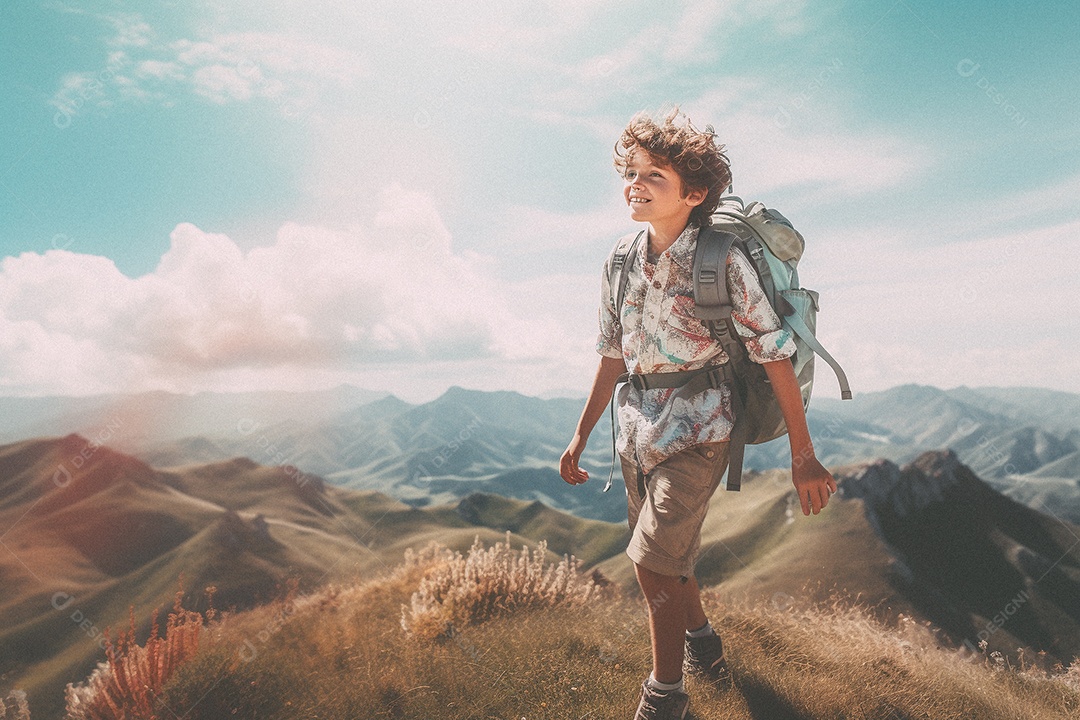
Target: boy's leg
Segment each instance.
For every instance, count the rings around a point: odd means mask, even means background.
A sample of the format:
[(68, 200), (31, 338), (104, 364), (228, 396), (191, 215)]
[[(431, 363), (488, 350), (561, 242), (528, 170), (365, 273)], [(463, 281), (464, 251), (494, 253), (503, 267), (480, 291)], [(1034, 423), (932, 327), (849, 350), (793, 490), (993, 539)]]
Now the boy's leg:
[[(653, 678), (662, 683), (678, 683), (682, 676), (683, 656), (687, 618), (688, 583), (682, 583), (680, 577), (660, 574), (635, 563), (636, 576), (648, 604), (653, 661)], [(695, 628), (705, 623), (704, 619)]]
[(684, 604), (686, 618), (685, 625), (685, 631), (692, 631), (704, 626), (708, 621), (701, 602), (699, 586), (695, 577), (690, 577), (684, 587)]
[(709, 500), (718, 485), (727, 464), (727, 443), (717, 443), (692, 448), (670, 458), (650, 473), (647, 496), (639, 499), (636, 464), (623, 458), (623, 471), (628, 493), (628, 519), (634, 532), (627, 553), (634, 562), (637, 578), (647, 602), (649, 612), (655, 679), (662, 683), (677, 683), (682, 675), (683, 652), (686, 632), (703, 626), (707, 621), (701, 605), (699, 587), (693, 576), (693, 566), (700, 540), (700, 531)]
[(653, 675), (657, 681), (664, 683), (677, 683), (682, 675), (684, 653), (685, 633), (704, 626), (708, 621), (701, 604), (699, 587), (695, 577), (690, 577), (684, 584), (679, 577), (660, 574), (635, 564), (636, 576), (648, 604), (653, 658)]

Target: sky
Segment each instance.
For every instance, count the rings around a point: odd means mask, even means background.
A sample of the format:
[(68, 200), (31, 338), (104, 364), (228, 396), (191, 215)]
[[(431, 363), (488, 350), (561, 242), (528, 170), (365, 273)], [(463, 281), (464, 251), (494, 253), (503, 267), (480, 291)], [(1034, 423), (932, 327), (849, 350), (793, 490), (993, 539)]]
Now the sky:
[[(586, 394), (598, 361), (595, 345), (601, 266), (617, 238), (633, 229), (610, 154), (623, 126), (639, 110), (659, 115), (678, 105), (697, 126), (713, 125), (732, 160), (735, 193), (779, 209), (807, 238), (800, 278), (822, 296), (818, 336), (845, 368), (856, 394), (913, 382), (938, 386), (1038, 386), (1079, 393), (1080, 279), (1080, 60), (1080, 4), (909, 0), (798, 0), (441, 2), (350, 0), (125, 3), (18, 2), (0, 8), (0, 395), (69, 395), (166, 390), (176, 392), (315, 389), (351, 384), (423, 402), (454, 386), (546, 396)], [(837, 384), (823, 365), (814, 394), (837, 398)]]

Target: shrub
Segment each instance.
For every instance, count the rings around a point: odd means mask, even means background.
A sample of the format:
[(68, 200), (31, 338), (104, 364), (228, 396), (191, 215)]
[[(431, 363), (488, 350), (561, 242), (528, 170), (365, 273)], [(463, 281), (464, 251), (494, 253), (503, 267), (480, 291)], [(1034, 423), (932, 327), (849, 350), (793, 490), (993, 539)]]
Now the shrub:
[(430, 568), (411, 597), (411, 604), (402, 606), (401, 626), (405, 631), (417, 637), (428, 639), (453, 636), (455, 630), (521, 609), (582, 605), (597, 595), (599, 588), (594, 579), (583, 576), (580, 571), (580, 561), (567, 554), (556, 564), (545, 561), (546, 543), (542, 541), (532, 552), (524, 545), (518, 554), (511, 549), (509, 531), (504, 544), (500, 542), (485, 550), (477, 537), (466, 557), (434, 544), (430, 545), (418, 554), (407, 553), (405, 567), (429, 564)]
[(130, 716), (150, 720), (159, 717), (156, 707), (156, 700), (166, 682), (178, 667), (197, 652), (204, 618), (200, 613), (183, 609), (181, 605), (182, 592), (177, 594), (173, 610), (168, 616), (164, 637), (160, 636), (156, 610), (153, 616), (150, 634), (144, 647), (135, 642), (135, 622), (133, 609), (130, 618), (130, 631), (121, 633), (115, 642), (106, 635), (106, 662), (100, 664), (85, 682), (76, 685), (68, 684), (66, 691), (66, 719), (71, 720), (119, 720)]

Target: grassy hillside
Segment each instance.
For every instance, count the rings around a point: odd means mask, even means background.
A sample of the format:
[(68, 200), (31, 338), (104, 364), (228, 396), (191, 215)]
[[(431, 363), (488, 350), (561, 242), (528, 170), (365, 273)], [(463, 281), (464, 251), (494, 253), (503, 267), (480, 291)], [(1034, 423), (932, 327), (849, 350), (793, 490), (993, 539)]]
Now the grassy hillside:
[[(104, 628), (125, 628), (132, 608), (144, 637), (153, 608), (169, 606), (179, 584), (187, 591), (185, 606), (204, 611), (203, 588), (216, 586), (215, 607), (244, 610), (270, 600), (291, 577), (303, 593), (315, 593), (331, 583), (352, 587), (392, 571), (409, 549), (435, 541), (454, 550), (466, 551), (477, 536), (488, 545), (510, 532), (514, 543), (547, 541), (550, 558), (572, 552), (591, 573), (625, 592), (636, 593), (632, 567), (625, 553), (627, 526), (572, 516), (539, 503), (477, 493), (445, 506), (415, 508), (375, 492), (348, 492), (289, 466), (267, 467), (245, 459), (159, 469), (74, 435), (0, 447), (0, 527), (6, 528), (0, 562), (0, 681), (0, 693), (25, 689), (39, 717), (56, 717), (61, 711), (63, 685), (83, 679), (106, 656), (101, 644)], [(742, 493), (716, 493), (705, 525), (697, 575), (728, 613), (781, 613), (842, 597), (859, 597), (874, 618), (897, 628), (900, 614), (933, 622), (954, 646), (987, 637), (990, 650), (1017, 660), (1019, 648), (1048, 651), (1045, 662), (1069, 663), (1080, 647), (1080, 528), (1012, 502), (981, 482), (950, 453), (930, 453), (904, 469), (885, 462), (836, 469), (841, 491), (822, 515), (807, 519), (799, 513), (787, 472), (748, 473)], [(581, 612), (595, 612), (597, 633), (634, 635), (626, 621), (637, 614), (610, 598)], [(570, 620), (553, 611), (520, 613), (520, 622), (565, 623)], [(251, 637), (275, 636), (286, 623), (277, 623), (272, 634), (256, 627)], [(396, 663), (369, 657), (371, 672)], [(622, 504), (620, 492), (603, 496), (605, 503)]]
[(214, 585), (216, 607), (245, 609), (271, 600), (291, 577), (305, 592), (332, 582), (354, 582), (385, 573), (401, 560), (406, 548), (436, 540), (456, 549), (467, 549), (477, 535), (494, 542), (507, 528), (535, 539), (551, 536), (552, 551), (577, 553), (592, 563), (619, 552), (625, 530), (610, 524), (574, 518), (537, 504), (475, 495), (454, 506), (416, 509), (376, 492), (340, 490), (294, 468), (263, 466), (244, 458), (208, 464), (158, 469), (72, 434), (64, 438), (33, 440), (0, 447), (0, 528), (5, 546), (0, 551), (0, 694), (13, 687), (25, 690), (43, 718), (59, 713), (64, 684), (84, 678), (106, 656), (101, 643), (105, 629), (126, 627), (132, 608), (144, 633), (154, 607), (169, 607), (178, 585), (187, 591), (186, 606), (205, 609), (204, 588)]
[[(438, 571), (440, 559), (428, 564), (415, 564), (374, 582), (323, 591), (232, 616), (210, 627), (196, 656), (169, 679), (157, 701), (161, 717), (182, 716), (190, 720), (320, 718), (325, 720), (371, 718), (631, 718), (641, 683), (650, 666), (644, 610), (637, 601), (609, 590), (580, 607), (559, 606), (498, 613), (431, 641), (402, 630), (403, 609), (426, 576)], [(840, 604), (793, 605), (721, 603), (716, 593), (706, 592), (707, 610), (727, 645), (734, 681), (716, 689), (689, 680), (692, 717), (702, 720), (771, 720), (955, 718), (1050, 720), (1080, 713), (1080, 668), (1051, 671), (1029, 664), (1011, 666), (1000, 659), (946, 649), (926, 627), (905, 619), (894, 630), (883, 627), (858, 609)]]

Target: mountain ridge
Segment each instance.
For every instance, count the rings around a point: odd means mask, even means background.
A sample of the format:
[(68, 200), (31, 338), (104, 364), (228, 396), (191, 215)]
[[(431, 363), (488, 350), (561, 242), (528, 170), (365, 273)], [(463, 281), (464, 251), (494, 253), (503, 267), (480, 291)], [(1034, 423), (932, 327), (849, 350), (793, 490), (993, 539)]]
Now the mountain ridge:
[[(556, 465), (581, 413), (581, 400), (564, 398), (545, 400), (510, 391), (488, 392), (454, 386), (431, 402), (413, 405), (391, 395), (357, 391), (336, 396), (332, 390), (320, 395), (250, 393), (234, 397), (202, 395), (203, 409), (174, 428), (168, 419), (183, 416), (188, 407), (186, 399), (152, 422), (143, 421), (150, 410), (130, 398), (92, 419), (84, 413), (85, 428), (73, 428), (95, 442), (105, 442), (156, 467), (203, 464), (245, 455), (265, 464), (288, 465), (342, 487), (379, 490), (418, 507), (454, 502), (477, 490), (542, 501), (560, 509), (596, 519), (618, 521), (623, 510), (592, 483), (572, 488), (559, 482)], [(1080, 523), (1080, 485), (1074, 482), (1080, 456), (1080, 424), (1070, 429), (1071, 417), (1080, 423), (1080, 396), (1056, 391), (1000, 388), (983, 390), (962, 387), (950, 390), (910, 384), (879, 392), (859, 394), (852, 402), (816, 397), (807, 416), (819, 457), (828, 465), (882, 458), (906, 464), (928, 449), (951, 448), (981, 476), (1014, 498), (1036, 507), (1049, 502), (1069, 519)], [(606, 412), (594, 431), (580, 463), (595, 476), (605, 477), (611, 464), (610, 430)], [(785, 439), (747, 448), (747, 469), (787, 468), (791, 460)], [(135, 405), (134, 415), (125, 415), (121, 409)], [(210, 415), (214, 418), (210, 425), (198, 425)], [(155, 403), (171, 396), (158, 394)], [(1054, 414), (1054, 403), (1065, 410)]]
[[(372, 490), (356, 492), (309, 480), (311, 495), (296, 492), (300, 478), (285, 466), (264, 466), (244, 457), (202, 466), (158, 469), (106, 447), (98, 447), (63, 488), (52, 484), (56, 465), (86, 447), (84, 437), (68, 436), (0, 446), (0, 468), (23, 468), (16, 480), (0, 475), (0, 483), (20, 482), (49, 490), (0, 509), (8, 555), (0, 557), (0, 610), (19, 621), (0, 630), (0, 676), (22, 678), (36, 700), (87, 673), (101, 657), (100, 647), (54, 604), (58, 587), (97, 628), (126, 624), (129, 606), (145, 618), (154, 605), (165, 605), (183, 574), (190, 606), (199, 607), (202, 587), (217, 586), (217, 606), (244, 608), (271, 599), (288, 577), (297, 576), (306, 591), (330, 581), (378, 575), (399, 562), (405, 551), (434, 540), (462, 551), (477, 537), (490, 543), (510, 532), (516, 544), (546, 541), (552, 554), (574, 553), (609, 581), (633, 589), (633, 568), (625, 554), (627, 526), (569, 515), (539, 502), (473, 492), (458, 501), (419, 509)], [(703, 532), (699, 580), (732, 598), (749, 594), (777, 604), (800, 598), (821, 601), (838, 591), (859, 594), (889, 610), (934, 620), (957, 642), (975, 640), (1018, 588), (1027, 594), (1020, 608), (989, 636), (992, 648), (1039, 647), (1065, 658), (1080, 652), (1080, 553), (1067, 543), (1080, 529), (1015, 503), (972, 474), (953, 453), (937, 451), (901, 468), (886, 460), (836, 468), (841, 491), (821, 516), (801, 518), (787, 472), (749, 472), (742, 493), (716, 493)], [(969, 548), (951, 560), (962, 540), (950, 528), (962, 517)], [(970, 571), (980, 563), (995, 570), (991, 577)], [(914, 528), (904, 533), (899, 514)], [(964, 515), (955, 510), (978, 500)]]

